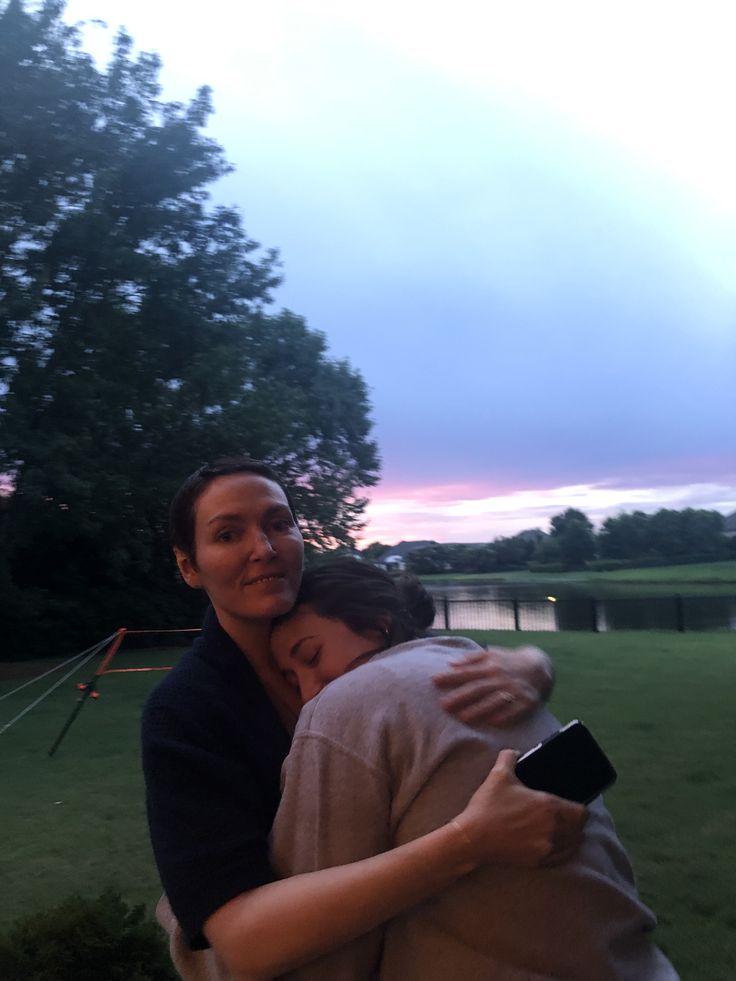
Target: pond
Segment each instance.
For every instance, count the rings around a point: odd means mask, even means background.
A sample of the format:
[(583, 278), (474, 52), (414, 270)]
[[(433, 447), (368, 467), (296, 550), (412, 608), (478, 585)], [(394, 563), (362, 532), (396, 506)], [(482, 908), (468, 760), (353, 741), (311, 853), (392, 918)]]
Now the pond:
[(715, 586), (713, 595), (687, 594), (687, 584), (679, 595), (671, 586), (645, 586), (637, 595), (631, 584), (599, 583), (593, 589), (589, 582), (567, 582), (529, 583), (426, 583), (427, 588), (435, 599), (437, 614), (434, 625), (438, 629), (579, 630), (650, 629), (683, 630), (736, 629), (736, 589), (731, 593)]

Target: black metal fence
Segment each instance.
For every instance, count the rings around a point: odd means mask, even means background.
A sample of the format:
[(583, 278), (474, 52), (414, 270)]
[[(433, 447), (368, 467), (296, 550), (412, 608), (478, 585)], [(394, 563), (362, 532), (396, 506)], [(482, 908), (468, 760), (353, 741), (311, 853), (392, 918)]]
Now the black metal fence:
[(435, 594), (436, 617), (433, 625), (435, 629), (446, 630), (479, 629), (490, 630), (543, 631), (573, 630), (594, 631), (653, 629), (684, 631), (689, 630), (736, 629), (736, 596), (685, 596), (681, 595), (613, 598), (575, 597), (538, 599), (504, 598), (457, 599)]

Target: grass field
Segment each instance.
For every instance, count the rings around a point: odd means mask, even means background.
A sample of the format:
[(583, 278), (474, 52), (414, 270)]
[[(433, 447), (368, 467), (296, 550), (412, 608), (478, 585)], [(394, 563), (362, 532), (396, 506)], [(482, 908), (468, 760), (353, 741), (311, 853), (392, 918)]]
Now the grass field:
[[(733, 634), (617, 633), (606, 634), (523, 634), (523, 640), (544, 646), (555, 660), (559, 679), (552, 707), (564, 721), (577, 716), (587, 722), (607, 749), (619, 772), (619, 783), (606, 795), (621, 835), (633, 858), (643, 895), (660, 916), (659, 942), (670, 954), (685, 981), (731, 981), (736, 975), (736, 911), (732, 873), (736, 865), (736, 773), (731, 754), (736, 726), (733, 692), (736, 681), (736, 639)], [(137, 735), (139, 709), (157, 675), (135, 674), (103, 678), (100, 699), (87, 704), (54, 759), (46, 753), (74, 705), (73, 678), (0, 738), (0, 767), (3, 774), (2, 825), (4, 845), (0, 859), (0, 926), (20, 915), (56, 902), (74, 891), (93, 896), (112, 884), (127, 900), (153, 907), (159, 891), (146, 836), (142, 781), (139, 773)], [(0, 723), (8, 721), (49, 683), (44, 681), (0, 703)], [(168, 652), (124, 654), (119, 657), (127, 665), (171, 662)], [(496, 643), (510, 643), (509, 633), (475, 634)], [(7, 681), (0, 686), (0, 694), (19, 683)]]
[(484, 574), (450, 574), (422, 576), (422, 581), (429, 583), (447, 582), (499, 583), (540, 584), (568, 583), (591, 586), (591, 591), (597, 588), (606, 592), (608, 587), (615, 586), (618, 593), (626, 591), (623, 587), (631, 587), (631, 594), (666, 592), (686, 592), (690, 595), (736, 593), (736, 560), (718, 562), (596, 572), (580, 571), (557, 573), (532, 573), (524, 570)]

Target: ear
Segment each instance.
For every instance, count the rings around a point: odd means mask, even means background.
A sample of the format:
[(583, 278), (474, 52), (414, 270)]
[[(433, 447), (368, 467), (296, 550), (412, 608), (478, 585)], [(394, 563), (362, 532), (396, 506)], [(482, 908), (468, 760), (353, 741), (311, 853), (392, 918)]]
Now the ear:
[(384, 640), (388, 642), (391, 636), (393, 624), (393, 619), (388, 613), (379, 617), (375, 622), (375, 630), (382, 636)]
[(178, 548), (174, 548), (174, 552), (178, 568), (185, 583), (192, 588), (198, 589), (202, 588), (200, 578), (194, 562), (187, 554)]

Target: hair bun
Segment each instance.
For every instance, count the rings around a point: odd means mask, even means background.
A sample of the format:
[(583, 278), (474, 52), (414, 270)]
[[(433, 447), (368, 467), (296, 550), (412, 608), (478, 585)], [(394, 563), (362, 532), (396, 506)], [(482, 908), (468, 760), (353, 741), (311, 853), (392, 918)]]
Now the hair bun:
[(436, 612), (433, 598), (417, 577), (412, 574), (403, 573), (396, 580), (397, 589), (403, 606), (420, 632), (424, 632), (433, 626)]

